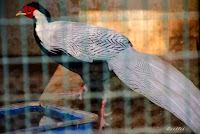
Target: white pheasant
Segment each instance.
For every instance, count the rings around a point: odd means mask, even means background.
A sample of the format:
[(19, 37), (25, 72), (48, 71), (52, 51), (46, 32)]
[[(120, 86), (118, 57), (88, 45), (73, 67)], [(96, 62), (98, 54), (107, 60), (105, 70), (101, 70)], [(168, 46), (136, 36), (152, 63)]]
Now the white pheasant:
[(176, 69), (168, 63), (153, 55), (140, 53), (133, 49), (131, 42), (123, 35), (112, 30), (87, 24), (65, 21), (60, 21), (50, 22), (50, 15), (47, 10), (36, 2), (34, 2), (24, 6), (22, 10), (16, 15), (25, 15), (30, 18), (33, 18), (35, 25), (35, 36), (37, 37), (41, 47), (51, 53), (58, 53), (61, 51), (66, 53), (74, 57), (79, 60), (87, 62), (92, 62), (96, 60), (102, 60), (107, 61), (110, 70), (113, 70), (118, 77), (128, 86), (133, 90), (145, 96), (154, 103), (163, 108), (171, 112), (191, 128), (195, 132), (200, 134), (200, 92), (198, 88), (196, 88), (194, 84)]

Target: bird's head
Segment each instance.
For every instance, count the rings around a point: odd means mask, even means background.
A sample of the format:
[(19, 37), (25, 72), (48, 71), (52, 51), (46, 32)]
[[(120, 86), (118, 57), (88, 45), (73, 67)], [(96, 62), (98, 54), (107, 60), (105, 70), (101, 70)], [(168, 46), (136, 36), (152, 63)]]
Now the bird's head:
[(34, 18), (34, 11), (37, 10), (41, 12), (42, 13), (47, 17), (48, 21), (50, 21), (50, 13), (42, 6), (37, 2), (33, 2), (31, 3), (30, 3), (24, 6), (16, 15), (17, 16), (23, 15), (28, 17), (29, 18)]

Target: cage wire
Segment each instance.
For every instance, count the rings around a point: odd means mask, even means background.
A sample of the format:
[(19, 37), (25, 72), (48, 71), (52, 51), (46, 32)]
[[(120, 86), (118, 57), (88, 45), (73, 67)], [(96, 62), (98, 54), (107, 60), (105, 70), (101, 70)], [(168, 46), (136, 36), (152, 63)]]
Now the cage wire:
[[(15, 102), (23, 102), (26, 104), (39, 98), (41, 94), (35, 93), (30, 92), (30, 66), (34, 64), (42, 64), (42, 70), (43, 88), (48, 84), (50, 78), (49, 73), (50, 69), (49, 64), (54, 62), (47, 57), (43, 52), (41, 56), (29, 56), (28, 51), (27, 32), (28, 34), (27, 27), (29, 25), (33, 25), (31, 21), (23, 17), (18, 18), (20, 19), (8, 18), (6, 16), (6, 6), (8, 6), (4, 0), (1, 3), (0, 13), (1, 17), (0, 21), (1, 29), (1, 45), (2, 55), (0, 59), (0, 63), (2, 67), (2, 88), (0, 100), (3, 104), (7, 110), (9, 107), (9, 105)], [(144, 98), (144, 121), (145, 123), (143, 127), (132, 127), (131, 122), (132, 124), (131, 111), (133, 106), (131, 100), (144, 97), (134, 92), (124, 85), (124, 90), (116, 91), (108, 91), (111, 87), (109, 79), (105, 84), (106, 86), (105, 91), (107, 99), (106, 108), (105, 112), (112, 112), (112, 100), (118, 98), (123, 98), (123, 116), (124, 122), (120, 122), (125, 126), (122, 128), (113, 128), (112, 125), (106, 127), (102, 132), (107, 134), (112, 133), (124, 133), (128, 134), (135, 133), (144, 133), (148, 134), (157, 133), (172, 133), (179, 132), (179, 130), (170, 131), (166, 128), (173, 128), (171, 121), (171, 115), (168, 111), (164, 110), (164, 126), (152, 127), (152, 118), (151, 114), (152, 106), (151, 102), (148, 99)], [(183, 15), (183, 43), (184, 49), (183, 53), (184, 61), (184, 70), (188, 70), (191, 68), (190, 63), (190, 59), (198, 57), (190, 57), (191, 55), (189, 49), (189, 29), (188, 22), (189, 14), (188, 7), (190, 0), (182, 0), (183, 4), (183, 13), (176, 13), (178, 14)], [(21, 57), (10, 57), (8, 53), (7, 26), (12, 26), (14, 25), (20, 27), (21, 49)], [(87, 23), (89, 19), (93, 20), (87, 16), (87, 0), (79, 0), (80, 7), (80, 11), (84, 13), (84, 17), (76, 16), (71, 17), (66, 14), (68, 9), (65, 7), (69, 7), (67, 0), (60, 0), (59, 5), (60, 18), (52, 18), (52, 20), (61, 20), (66, 21), (75, 20), (83, 23)], [(23, 86), (24, 94), (18, 94), (20, 95), (10, 93), (10, 81), (9, 74), (10, 70), (9, 65), (22, 65), (23, 81)], [(128, 0), (119, 0), (121, 6), (122, 16), (120, 16), (119, 20), (122, 21), (122, 28), (124, 33), (129, 31), (124, 27), (128, 24), (128, 20), (132, 19), (139, 22), (140, 16), (138, 20), (134, 17), (126, 15), (126, 11), (130, 9), (128, 9)], [(162, 17), (163, 21), (164, 37), (166, 39), (169, 37), (169, 31), (164, 29), (166, 29), (169, 27), (169, 13), (168, 0), (162, 0), (162, 7), (163, 13)], [(102, 93), (96, 92), (91, 92), (90, 90), (86, 93), (84, 93), (83, 102), (84, 107), (84, 111), (91, 111), (92, 107), (91, 99), (102, 98)], [(99, 19), (103, 22), (106, 22), (112, 19), (107, 16), (108, 6), (106, 0), (100, 0), (100, 6), (103, 13), (103, 17)], [(89, 63), (83, 62), (82, 65), (83, 69), (82, 71), (84, 75), (83, 79), (90, 82), (90, 67)], [(60, 60), (64, 62), (66, 67), (68, 67), (70, 62), (77, 62), (64, 55), (60, 57), (55, 57), (58, 61)], [(70, 76), (66, 73), (63, 77), (64, 88), (68, 89)], [(102, 68), (106, 70), (103, 71), (103, 79), (110, 78), (110, 72), (106, 69), (106, 63), (103, 63)], [(149, 10), (149, 0), (141, 0), (142, 6), (142, 10)], [(25, 118), (26, 129), (30, 127), (31, 117), (28, 111)], [(5, 116), (6, 132), (9, 132), (10, 130), (11, 123), (9, 119), (9, 116)], [(148, 24), (149, 18), (148, 14), (144, 14), (143, 19), (147, 22), (145, 27), (149, 27)], [(186, 126), (184, 126), (184, 133), (189, 134), (193, 132)], [(19, 0), (19, 7), (23, 7), (27, 1), (24, 0)], [(47, 8), (47, 1), (43, 0), (39, 0), (40, 4)], [(145, 44), (149, 44), (147, 37), (149, 37), (148, 32), (145, 32), (144, 41), (146, 41)], [(64, 106), (69, 107), (70, 105), (70, 98), (64, 101)], [(163, 40), (167, 47), (170, 41), (168, 40)], [(185, 75), (190, 78), (190, 73), (186, 71)], [(107, 120), (108, 124), (112, 124), (112, 120)], [(85, 44), (87, 45), (87, 40), (85, 40)], [(166, 69), (166, 72), (170, 71)], [(86, 86), (90, 87), (90, 84)], [(128, 77), (128, 72), (126, 72)], [(146, 29), (147, 31), (150, 29)]]

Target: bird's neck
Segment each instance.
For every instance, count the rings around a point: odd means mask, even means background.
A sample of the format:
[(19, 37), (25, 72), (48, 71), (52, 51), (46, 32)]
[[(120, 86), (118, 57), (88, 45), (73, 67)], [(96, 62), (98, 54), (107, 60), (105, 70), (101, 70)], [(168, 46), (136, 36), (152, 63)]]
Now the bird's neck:
[(36, 22), (36, 26), (43, 27), (44, 27), (49, 23), (46, 16), (44, 14), (37, 10), (35, 10), (34, 13), (33, 13), (36, 20), (35, 24)]

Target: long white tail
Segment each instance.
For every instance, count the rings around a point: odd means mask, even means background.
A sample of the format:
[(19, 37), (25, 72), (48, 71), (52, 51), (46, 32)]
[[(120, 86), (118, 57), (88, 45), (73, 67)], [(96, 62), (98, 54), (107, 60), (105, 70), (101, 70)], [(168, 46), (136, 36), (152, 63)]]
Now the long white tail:
[(147, 97), (151, 101), (161, 107), (171, 112), (191, 128), (195, 133), (200, 133), (200, 92), (198, 88), (196, 88), (194, 84), (175, 68), (166, 62), (157, 57), (153, 55), (145, 54), (137, 52), (132, 48), (130, 48), (125, 51), (121, 53), (115, 58), (109, 61), (108, 62), (109, 68), (114, 71), (119, 78), (128, 86), (135, 91)]

